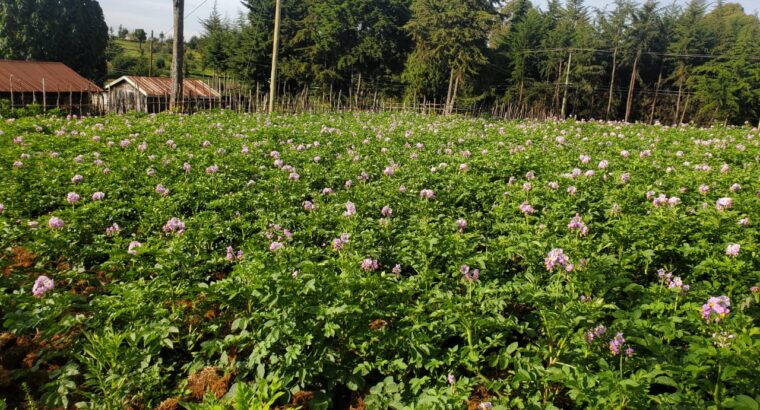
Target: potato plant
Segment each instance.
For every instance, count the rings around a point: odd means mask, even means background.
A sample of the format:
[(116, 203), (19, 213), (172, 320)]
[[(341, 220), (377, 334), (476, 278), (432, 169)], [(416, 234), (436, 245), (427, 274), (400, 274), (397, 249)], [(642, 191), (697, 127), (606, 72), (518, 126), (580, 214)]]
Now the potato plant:
[(491, 408), (758, 408), (760, 400), (760, 262), (757, 225), (760, 221), (760, 133), (748, 127), (709, 128), (594, 122), (506, 122), (477, 118), (358, 114), (262, 116), (217, 112), (189, 116), (165, 114), (86, 118), (32, 117), (0, 122), (0, 317), (0, 386), (10, 407), (26, 404), (64, 408), (265, 408), (285, 406), (319, 409), (352, 407), (414, 409)]

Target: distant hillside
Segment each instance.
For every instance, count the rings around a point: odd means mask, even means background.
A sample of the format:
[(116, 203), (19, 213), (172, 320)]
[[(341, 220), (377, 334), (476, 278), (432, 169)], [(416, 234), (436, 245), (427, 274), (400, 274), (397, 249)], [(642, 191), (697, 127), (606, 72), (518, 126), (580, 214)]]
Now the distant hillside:
[[(149, 43), (145, 41), (142, 45), (137, 41), (114, 38), (110, 38), (108, 49), (108, 80), (114, 79), (124, 75), (142, 75), (169, 76), (172, 58), (171, 49), (172, 45), (170, 41), (164, 41), (154, 40), (153, 46), (153, 64), (151, 70), (149, 62), (150, 58)], [(204, 77), (213, 75), (213, 70), (203, 67), (201, 54), (196, 50), (190, 49), (185, 45), (185, 74), (190, 77)]]

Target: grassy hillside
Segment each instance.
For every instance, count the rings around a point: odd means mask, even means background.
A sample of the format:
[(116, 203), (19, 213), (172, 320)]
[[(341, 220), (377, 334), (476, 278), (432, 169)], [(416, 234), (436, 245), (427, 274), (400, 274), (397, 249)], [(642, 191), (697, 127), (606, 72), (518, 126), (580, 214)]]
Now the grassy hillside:
[[(113, 39), (114, 49), (118, 51), (109, 62), (109, 79), (117, 78), (123, 75), (146, 75), (150, 73), (155, 76), (168, 76), (172, 61), (171, 42), (160, 43), (156, 40), (153, 45), (153, 68), (149, 71), (149, 45), (147, 41), (141, 45), (137, 41), (118, 39)], [(202, 57), (200, 51), (185, 49), (185, 63), (190, 76), (197, 77), (209, 76), (213, 74), (212, 70), (203, 68)]]

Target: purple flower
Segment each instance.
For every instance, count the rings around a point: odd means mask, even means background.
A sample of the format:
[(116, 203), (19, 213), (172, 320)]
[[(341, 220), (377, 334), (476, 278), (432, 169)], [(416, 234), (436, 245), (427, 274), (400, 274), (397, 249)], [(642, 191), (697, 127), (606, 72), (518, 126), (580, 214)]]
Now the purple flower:
[(187, 173), (191, 172), (192, 168), (192, 167), (189, 163), (185, 162), (182, 167), (185, 172)]
[(630, 173), (626, 173), (628, 172), (621, 174), (621, 182), (624, 183), (628, 183), (630, 179)]
[(447, 382), (451, 385), (453, 385), (454, 384), (456, 380), (454, 375), (450, 373), (447, 376)]
[(391, 206), (385, 205), (381, 210), (381, 215), (384, 217), (391, 217), (393, 213), (392, 208), (389, 207)]
[(721, 197), (723, 198), (719, 198), (716, 202), (716, 209), (719, 211), (723, 211), (732, 207), (733, 206), (733, 202), (732, 198), (726, 197)]
[(747, 218), (741, 218), (737, 223), (739, 226), (746, 227), (750, 225), (749, 219)]
[(458, 218), (456, 222), (457, 230), (459, 233), (463, 233), (467, 226), (467, 221), (463, 218)]
[(588, 232), (588, 228), (583, 221), (581, 216), (577, 212), (576, 215), (572, 218), (571, 222), (567, 226), (570, 231), (579, 231), (581, 236), (585, 236)]
[(598, 326), (584, 334), (584, 339), (587, 343), (591, 343), (598, 337), (606, 333), (607, 328), (603, 325), (598, 325)]
[(625, 351), (626, 356), (630, 358), (631, 357), (632, 357), (634, 353), (634, 349), (632, 347), (628, 347)]
[(521, 212), (525, 215), (528, 215), (533, 214), (537, 211), (527, 202), (524, 202), (518, 206)]
[(741, 188), (740, 184), (736, 183), (735, 183), (733, 184), (732, 184), (730, 188), (729, 188), (731, 192), (738, 192)]
[(362, 261), (361, 265), (362, 269), (366, 272), (377, 270), (379, 266), (378, 261), (373, 259), (367, 258)]
[(269, 248), (270, 251), (274, 252), (280, 249), (284, 248), (284, 244), (280, 242), (276, 241), (272, 241)]
[(93, 192), (92, 199), (94, 201), (98, 201), (104, 199), (105, 195), (105, 193), (99, 191), (94, 193)]
[(155, 192), (165, 197), (168, 196), (169, 192), (169, 190), (161, 184), (158, 184), (155, 188)]
[(522, 187), (523, 190), (526, 191), (526, 192), (531, 190), (532, 188), (532, 184), (529, 182), (525, 182)]
[(80, 196), (77, 193), (73, 192), (69, 192), (67, 195), (67, 202), (71, 204), (76, 203), (80, 200)]
[(397, 277), (400, 275), (401, 271), (401, 265), (396, 263), (392, 269), (392, 273), (394, 273)]
[(48, 226), (52, 229), (59, 229), (64, 227), (64, 221), (61, 219), (57, 217), (51, 217), (49, 221), (48, 222)]
[(78, 174), (71, 178), (72, 183), (79, 183), (83, 181), (83, 176)]
[(164, 225), (163, 230), (166, 234), (171, 233), (179, 235), (183, 234), (185, 230), (185, 226), (183, 222), (177, 218), (173, 217)]
[(620, 354), (620, 350), (623, 345), (624, 345), (625, 341), (622, 331), (616, 334), (616, 335), (609, 343), (609, 348), (612, 354), (616, 356)]
[(702, 306), (702, 316), (704, 320), (709, 321), (713, 320), (718, 323), (730, 313), (730, 299), (726, 296), (720, 296), (718, 297), (710, 297), (707, 302), (707, 303)]
[(419, 194), (421, 198), (426, 199), (434, 199), (435, 197), (435, 195), (433, 191), (429, 189), (422, 189)]
[(350, 217), (356, 214), (356, 210), (355, 205), (353, 202), (349, 201), (345, 204), (346, 210), (343, 214), (346, 217)]
[(703, 184), (698, 188), (698, 192), (703, 195), (705, 195), (709, 193), (710, 189), (709, 185)]
[(40, 298), (47, 292), (54, 288), (54, 281), (47, 276), (41, 275), (35, 281), (32, 290), (33, 296)]
[(479, 269), (475, 269), (471, 271), (470, 272), (470, 267), (467, 265), (463, 265), (460, 267), (460, 271), (464, 276), (464, 278), (468, 281), (473, 282), (477, 282), (479, 278)]
[(564, 267), (569, 264), (570, 260), (568, 256), (564, 254), (564, 251), (560, 248), (555, 248), (550, 251), (545, 259), (545, 266), (549, 272), (553, 272), (555, 267), (558, 266)]
[(340, 251), (343, 247), (349, 243), (349, 234), (347, 233), (342, 233), (339, 238), (335, 238), (332, 242), (332, 246), (333, 250), (338, 251)]
[(481, 402), (480, 404), (479, 402), (477, 409), (480, 410), (490, 410), (494, 407), (493, 406), (491, 402)]
[(0, 204), (0, 213), (1, 215), (4, 211), (4, 209), (5, 209), (3, 204), (1, 202)]
[(292, 181), (297, 181), (300, 179), (300, 175), (296, 172), (295, 171), (291, 171), (288, 176), (288, 179)]
[(469, 168), (467, 164), (465, 163), (461, 163), (459, 166), (459, 171), (462, 172), (467, 172)]
[(208, 167), (207, 167), (205, 171), (208, 174), (213, 174), (218, 172), (219, 171), (219, 167), (216, 165), (212, 165)]
[(577, 190), (578, 189), (574, 186), (571, 186), (567, 188), (567, 193), (572, 196), (574, 196), (576, 194)]
[(233, 261), (235, 257), (234, 253), (234, 249), (232, 246), (228, 246), (226, 249), (226, 254), (225, 258), (228, 262), (232, 262)]
[(121, 229), (118, 224), (115, 223), (105, 229), (107, 230), (105, 231), (107, 236), (113, 236), (121, 231)]
[(407, 188), (403, 185), (402, 184), (399, 188), (399, 192), (401, 193), (405, 193), (407, 192)]
[(729, 244), (726, 249), (725, 254), (730, 257), (737, 257), (739, 254), (740, 250), (740, 246), (741, 245), (733, 243), (735, 244)]
[(138, 251), (137, 252), (137, 248), (139, 248), (143, 245), (139, 242), (137, 241), (133, 241), (129, 243), (127, 253), (132, 255), (136, 255)]
[(304, 210), (309, 211), (311, 211), (315, 209), (315, 205), (310, 201), (307, 200), (303, 202), (303, 206)]

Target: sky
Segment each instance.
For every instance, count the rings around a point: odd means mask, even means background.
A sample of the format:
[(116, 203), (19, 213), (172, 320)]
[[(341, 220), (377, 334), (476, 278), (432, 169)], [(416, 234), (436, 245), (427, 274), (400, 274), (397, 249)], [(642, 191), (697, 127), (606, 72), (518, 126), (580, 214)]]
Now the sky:
[[(172, 0), (98, 0), (104, 12), (106, 23), (115, 30), (121, 25), (131, 30), (138, 28), (143, 28), (149, 33), (154, 30), (156, 38), (161, 31), (170, 37), (172, 29)], [(207, 17), (212, 10), (215, 0), (185, 0), (185, 37), (201, 34), (202, 29), (199, 19)], [(239, 0), (216, 0), (218, 10), (221, 15), (233, 19), (244, 9)], [(747, 13), (760, 13), (760, 0), (727, 0), (727, 2), (737, 2), (741, 4)], [(612, 1), (598, 0), (586, 0), (585, 4), (590, 7), (603, 8)], [(532, 0), (535, 5), (545, 9), (546, 0)], [(673, 0), (662, 0), (660, 4), (666, 4)], [(676, 0), (677, 3), (683, 4), (687, 0)]]

